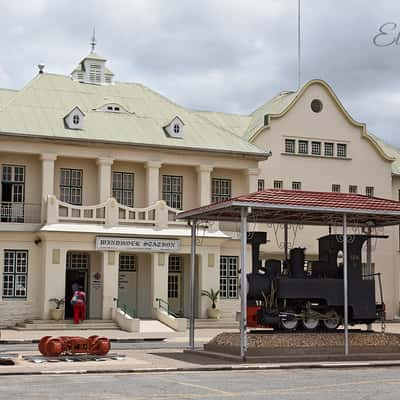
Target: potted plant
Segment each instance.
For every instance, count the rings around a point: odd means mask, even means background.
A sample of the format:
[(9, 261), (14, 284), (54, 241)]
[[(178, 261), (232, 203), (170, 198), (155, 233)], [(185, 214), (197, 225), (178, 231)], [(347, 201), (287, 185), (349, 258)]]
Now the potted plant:
[(48, 302), (54, 303), (56, 307), (51, 309), (50, 308), (50, 313), (51, 319), (56, 320), (60, 320), (63, 318), (64, 314), (64, 308), (62, 307), (65, 303), (65, 298), (52, 298), (48, 300), (50, 301)]
[(209, 291), (207, 290), (202, 290), (201, 294), (202, 296), (206, 296), (211, 300), (212, 304), (207, 310), (207, 314), (209, 318), (214, 319), (219, 319), (220, 317), (220, 310), (216, 308), (216, 302), (218, 301), (219, 293), (220, 295), (220, 290), (215, 291), (214, 289), (210, 289)]

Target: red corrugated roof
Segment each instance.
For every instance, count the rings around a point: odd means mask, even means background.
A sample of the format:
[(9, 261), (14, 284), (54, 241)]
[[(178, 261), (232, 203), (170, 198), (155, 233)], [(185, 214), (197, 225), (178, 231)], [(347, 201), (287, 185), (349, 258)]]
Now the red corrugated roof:
[(400, 211), (400, 202), (382, 198), (370, 197), (358, 194), (329, 192), (321, 192), (297, 190), (271, 189), (266, 190), (232, 198), (232, 201), (249, 202), (297, 206), (307, 207), (330, 208), (368, 210), (393, 211)]
[(349, 225), (358, 226), (383, 226), (400, 224), (400, 202), (393, 200), (348, 193), (306, 191), (300, 190), (266, 189), (266, 190), (236, 197), (219, 203), (215, 203), (195, 209), (185, 211), (179, 214), (178, 218), (185, 219), (224, 221), (240, 221), (242, 207), (249, 207), (248, 222), (297, 223), (308, 225), (328, 225), (340, 223), (345, 213), (347, 215)]

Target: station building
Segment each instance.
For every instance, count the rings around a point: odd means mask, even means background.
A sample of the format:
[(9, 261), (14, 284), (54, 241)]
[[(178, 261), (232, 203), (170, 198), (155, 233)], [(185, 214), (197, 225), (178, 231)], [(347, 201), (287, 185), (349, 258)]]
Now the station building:
[[(166, 307), (176, 315), (189, 316), (189, 273), (190, 227), (175, 217), (181, 211), (265, 188), (353, 192), (397, 199), (400, 188), (400, 152), (369, 133), (364, 124), (353, 121), (327, 83), (319, 80), (310, 81), (296, 92), (282, 92), (249, 115), (238, 115), (190, 110), (181, 106), (140, 84), (116, 82), (103, 57), (91, 51), (68, 76), (46, 73), (42, 66), (32, 81), (19, 91), (0, 89), (0, 163), (1, 167), (0, 250), (0, 326), (8, 326), (27, 319), (48, 319), (52, 298), (66, 298), (65, 318), (71, 318), (69, 300), (74, 282), (84, 286), (88, 296), (88, 319), (111, 319), (111, 308), (123, 304), (130, 313), (140, 318), (154, 318), (156, 308)], [(210, 301), (200, 293), (204, 289), (221, 289), (221, 298), (218, 304), (224, 318), (231, 318), (239, 308), (239, 250), (238, 225), (209, 223), (199, 225), (196, 266), (196, 317), (204, 319)], [(391, 227), (385, 231), (391, 238), (377, 241), (373, 248), (374, 270), (382, 272), (389, 319), (399, 313), (398, 230)], [(289, 233), (290, 246), (306, 247), (307, 261), (317, 259), (317, 238), (327, 233), (325, 229), (292, 226)], [(281, 226), (263, 226), (268, 232), (269, 241), (262, 249), (263, 258), (283, 258)]]

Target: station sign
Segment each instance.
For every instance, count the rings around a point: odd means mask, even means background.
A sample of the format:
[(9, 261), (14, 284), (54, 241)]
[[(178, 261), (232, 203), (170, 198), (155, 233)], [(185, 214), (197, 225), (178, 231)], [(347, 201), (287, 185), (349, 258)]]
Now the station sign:
[(123, 251), (136, 251), (159, 252), (174, 252), (180, 250), (180, 240), (176, 239), (165, 239), (143, 238), (128, 238), (124, 237), (120, 238), (116, 237), (96, 237), (96, 250)]

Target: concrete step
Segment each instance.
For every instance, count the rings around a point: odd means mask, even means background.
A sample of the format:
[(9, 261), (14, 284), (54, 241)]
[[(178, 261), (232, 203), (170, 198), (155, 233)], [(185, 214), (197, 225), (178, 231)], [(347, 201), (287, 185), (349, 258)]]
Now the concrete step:
[(74, 324), (72, 320), (62, 320), (58, 321), (48, 320), (35, 320), (31, 321), (26, 321), (22, 323), (18, 323), (13, 329), (21, 331), (49, 330), (120, 330), (117, 324), (110, 320), (87, 320), (82, 323), (78, 324)]

